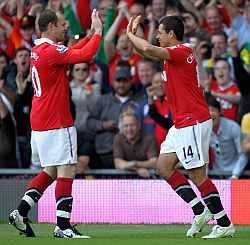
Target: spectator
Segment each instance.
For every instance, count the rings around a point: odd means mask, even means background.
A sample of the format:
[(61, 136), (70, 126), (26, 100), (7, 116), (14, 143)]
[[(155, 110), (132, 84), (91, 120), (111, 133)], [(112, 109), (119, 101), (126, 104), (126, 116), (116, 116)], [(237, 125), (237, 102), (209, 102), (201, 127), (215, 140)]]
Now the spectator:
[(18, 19), (16, 19), (16, 21), (12, 30), (10, 34), (10, 38), (14, 45), (16, 49), (23, 47), (24, 47), (30, 50), (33, 45), (33, 40), (37, 37), (33, 36), (35, 32), (35, 17), (27, 15), (23, 15), (20, 20)]
[(211, 86), (211, 92), (214, 97), (220, 102), (222, 111), (224, 116), (229, 119), (236, 120), (237, 118), (238, 105), (240, 101), (241, 97), (241, 94), (237, 86), (233, 83), (231, 78), (230, 77), (230, 64), (224, 59), (220, 58), (215, 61), (214, 73), (215, 72), (216, 83)]
[(226, 58), (228, 57), (227, 50), (227, 42), (228, 38), (225, 32), (221, 31), (222, 32), (216, 32), (211, 35), (212, 53), (212, 62), (216, 60), (214, 59), (221, 57)]
[(126, 5), (122, 5), (122, 6), (119, 10), (118, 14), (109, 30), (108, 31), (104, 39), (104, 48), (105, 52), (109, 65), (109, 73), (110, 81), (111, 83), (114, 79), (113, 78), (115, 70), (117, 64), (120, 60), (127, 61), (128, 61), (131, 66), (133, 79), (134, 81), (136, 78), (136, 69), (135, 67), (140, 58), (138, 54), (134, 53), (133, 50), (131, 42), (129, 41), (127, 36), (125, 32), (122, 32), (119, 36), (115, 45), (114, 40), (118, 33), (119, 27), (125, 17), (129, 18), (130, 16), (128, 12), (127, 7)]
[(152, 119), (149, 114), (149, 108), (147, 98), (147, 93), (146, 91), (147, 87), (151, 85), (153, 77), (157, 70), (154, 62), (150, 60), (146, 59), (143, 59), (139, 61), (137, 65), (139, 81), (139, 85), (137, 89), (138, 91), (139, 89), (138, 94), (136, 100), (137, 103), (140, 111), (141, 117), (143, 121), (143, 130), (144, 130), (149, 133), (154, 134), (155, 132), (155, 123)]
[[(243, 116), (243, 115), (250, 111), (250, 88), (249, 84), (250, 78), (250, 74), (248, 70), (247, 72), (247, 65), (245, 66), (240, 54), (240, 52), (238, 49), (238, 39), (236, 38), (231, 38), (229, 42), (229, 49), (232, 56), (233, 66), (237, 84), (242, 95), (241, 100), (239, 105), (238, 120), (240, 123)], [(250, 51), (246, 49), (245, 51), (246, 55), (246, 57), (250, 57)], [(247, 58), (245, 63), (249, 62), (249, 58)]]
[(101, 96), (98, 100), (95, 106), (91, 108), (89, 117), (87, 119), (87, 125), (90, 130), (96, 134), (95, 139), (95, 150), (97, 153), (99, 162), (97, 168), (114, 168), (113, 157), (113, 142), (115, 134), (118, 132), (118, 121), (120, 113), (123, 107), (131, 100), (134, 95), (130, 69), (129, 67), (117, 67), (115, 75), (115, 79), (113, 82), (113, 86), (114, 92)]
[(220, 104), (214, 97), (210, 96), (207, 100), (211, 117), (213, 121), (213, 129), (210, 144), (210, 146), (214, 154), (214, 160), (212, 170), (208, 173), (223, 177), (226, 176), (231, 176), (231, 178), (239, 178), (241, 175), (247, 163), (247, 158), (241, 147), (241, 134), (239, 125), (235, 122), (220, 115), (221, 111), (221, 107)]
[(70, 84), (72, 93), (72, 99), (76, 107), (76, 114), (75, 125), (77, 130), (78, 150), (78, 154), (77, 173), (82, 174), (88, 167), (90, 162), (90, 158), (93, 158), (94, 152), (94, 140), (95, 134), (87, 128), (87, 118), (89, 114), (90, 108), (93, 107), (100, 96), (100, 85), (93, 80), (90, 73), (90, 67), (89, 63), (82, 63), (78, 64), (75, 64), (72, 69), (72, 75), (73, 79)]
[[(109, 29), (113, 22), (113, 19), (115, 15), (115, 5), (113, 0), (100, 0), (98, 6), (98, 11), (101, 19), (104, 24), (104, 28), (103, 35), (105, 39), (105, 37)], [(105, 64), (108, 64), (109, 62), (104, 49), (104, 40), (103, 40), (100, 47), (99, 48), (97, 56), (96, 54), (96, 59), (101, 62)]]
[(242, 145), (243, 151), (247, 156), (248, 160), (248, 164), (246, 168), (246, 169), (250, 169), (250, 113), (247, 113), (243, 116), (241, 126), (241, 131), (243, 136)]
[(24, 47), (17, 49), (16, 52), (15, 58), (10, 66), (8, 74), (6, 80), (6, 86), (14, 92), (16, 93), (17, 88), (16, 79), (17, 74), (22, 74), (23, 78), (27, 78), (29, 74), (30, 62), (30, 51), (26, 48), (22, 48)]
[(1, 144), (0, 151), (0, 168), (16, 168), (18, 167), (16, 157), (16, 139), (15, 126), (12, 115), (8, 108), (10, 105), (6, 96), (0, 92), (0, 140)]
[(232, 20), (232, 25), (231, 30), (233, 34), (237, 36), (239, 41), (238, 43), (238, 47), (240, 48), (246, 43), (250, 41), (250, 31), (249, 33), (250, 25), (250, 4), (248, 1), (245, 6), (243, 15), (240, 14), (238, 10), (239, 10), (238, 6), (236, 6), (236, 4), (231, 1), (225, 0), (223, 0), (221, 1), (227, 10)]
[(164, 16), (165, 16), (167, 8), (167, 5), (165, 0), (152, 0), (152, 11), (154, 18), (158, 21)]
[(31, 147), (30, 143), (31, 135), (30, 116), (32, 101), (33, 93), (33, 89), (31, 80), (30, 76), (24, 77), (22, 72), (18, 72), (16, 76), (16, 80), (15, 80), (17, 88), (16, 93), (16, 101), (14, 107), (14, 115), (16, 122), (17, 142), (19, 149), (20, 153), (20, 157), (21, 167), (25, 168), (29, 168), (31, 164)]
[(224, 30), (223, 17), (221, 14), (219, 9), (218, 6), (214, 5), (207, 5), (205, 8), (205, 20), (207, 25), (206, 28), (210, 33), (219, 32)]
[(205, 31), (200, 28), (199, 23), (198, 17), (192, 12), (186, 11), (182, 13), (182, 17), (184, 21), (185, 30), (184, 35), (185, 38), (187, 39), (193, 37), (203, 38), (208, 36), (205, 32)]
[(122, 113), (119, 120), (119, 125), (120, 133), (117, 134), (114, 139), (113, 150), (114, 148), (114, 162), (117, 169), (129, 170), (134, 171), (140, 176), (144, 178), (149, 178), (150, 176), (149, 169), (155, 168), (158, 153), (154, 136), (143, 133), (141, 126), (140, 118), (136, 118), (135, 114), (129, 113)]
[(8, 66), (9, 66), (8, 62), (8, 58), (6, 54), (3, 52), (1, 53), (0, 54), (0, 92), (4, 94), (8, 99), (11, 103), (13, 106), (15, 102), (15, 96), (16, 98), (15, 92), (14, 92), (9, 88), (6, 85), (6, 79), (8, 71)]
[(7, 35), (6, 31), (0, 28), (0, 53), (5, 52), (8, 57), (9, 58), (13, 58), (15, 54), (15, 47), (13, 43), (7, 36)]
[(147, 91), (149, 110), (149, 116), (156, 122), (155, 129), (155, 136), (158, 148), (159, 150), (161, 143), (165, 140), (168, 130), (173, 124), (171, 118), (169, 104), (165, 95), (165, 92), (164, 83), (161, 76), (161, 73), (157, 72), (154, 76), (152, 80), (152, 85), (148, 87), (147, 86)]

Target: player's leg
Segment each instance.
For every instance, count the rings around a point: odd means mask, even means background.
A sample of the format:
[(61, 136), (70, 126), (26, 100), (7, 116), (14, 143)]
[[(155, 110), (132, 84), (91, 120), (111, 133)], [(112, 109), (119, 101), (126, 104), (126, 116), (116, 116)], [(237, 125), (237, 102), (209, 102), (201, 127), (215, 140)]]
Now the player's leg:
[(215, 219), (217, 220), (217, 226), (214, 227), (212, 232), (207, 236), (202, 237), (204, 238), (218, 238), (222, 237), (233, 236), (235, 232), (235, 230), (224, 209), (220, 199), (220, 196), (216, 187), (211, 180), (207, 177), (206, 172), (205, 166), (203, 166), (203, 167), (195, 169), (189, 170), (190, 172), (190, 177), (200, 191), (202, 197), (205, 203)]
[[(27, 236), (35, 236), (33, 231), (29, 224), (28, 219), (28, 213), (33, 205), (36, 204), (46, 189), (53, 181), (56, 177), (56, 167), (45, 167), (27, 186), (27, 190), (21, 200), (16, 210), (13, 211), (9, 216), (10, 225), (11, 224), (23, 234)], [(40, 159), (37, 144), (37, 136), (35, 132), (32, 132), (31, 142), (32, 152), (32, 161), (40, 163)]]
[(222, 205), (220, 197), (218, 191), (216, 187), (211, 180), (207, 177), (205, 164), (207, 164), (209, 160), (208, 152), (211, 128), (211, 122), (210, 120), (203, 123), (197, 125), (194, 129), (194, 138), (196, 138), (196, 150), (198, 154), (200, 162), (194, 163), (192, 167), (188, 169), (190, 177), (194, 183), (198, 188), (205, 203), (207, 207), (217, 221), (218, 226), (216, 226), (210, 235), (203, 237), (205, 238), (216, 238), (221, 237), (232, 236), (235, 232), (234, 228), (225, 211)]
[[(201, 158), (201, 154), (197, 148), (199, 136), (195, 134), (197, 130), (197, 126), (196, 125), (187, 127), (177, 129), (175, 141), (176, 153), (178, 158), (186, 170), (195, 169), (201, 167), (205, 165), (204, 161)], [(198, 202), (199, 207), (198, 211), (194, 212), (194, 218), (191, 226), (188, 230), (186, 234), (187, 237), (193, 237), (200, 232), (206, 223), (212, 218), (212, 214), (209, 212), (208, 208), (203, 205), (200, 200), (196, 197), (194, 203)]]
[(174, 168), (179, 161), (175, 153), (168, 153), (166, 154), (160, 154), (157, 164), (157, 170), (160, 176), (163, 177), (172, 188), (185, 202), (189, 204), (193, 211), (195, 215), (200, 215), (204, 210), (204, 206), (200, 201), (196, 195), (188, 181), (188, 180), (181, 172)]
[(61, 164), (58, 164), (57, 169), (57, 181), (55, 189), (56, 209), (57, 225), (54, 231), (54, 236), (64, 238), (89, 238), (88, 236), (84, 236), (79, 233), (75, 228), (70, 225), (70, 219), (72, 208), (73, 199), (72, 194), (72, 188), (73, 180), (75, 176), (76, 172), (77, 154), (77, 146), (76, 131), (74, 127), (67, 128), (58, 130), (58, 138), (57, 142), (60, 146), (57, 152), (57, 159), (61, 159)]
[(176, 145), (175, 141), (178, 136), (176, 133), (176, 128), (172, 127), (167, 135), (166, 140), (162, 143), (160, 155), (157, 162), (157, 170), (160, 176), (164, 178), (173, 189), (185, 202), (189, 204), (193, 211), (195, 215), (198, 215), (204, 212), (204, 205), (200, 202), (185, 176), (176, 169), (176, 166), (179, 160), (175, 151)]

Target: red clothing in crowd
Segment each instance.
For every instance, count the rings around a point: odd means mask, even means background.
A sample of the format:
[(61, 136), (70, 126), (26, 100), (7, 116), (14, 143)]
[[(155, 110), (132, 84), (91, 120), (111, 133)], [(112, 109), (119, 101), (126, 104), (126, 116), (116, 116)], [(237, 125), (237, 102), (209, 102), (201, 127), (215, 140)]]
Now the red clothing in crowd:
[[(226, 100), (219, 98), (216, 99), (220, 102), (220, 103), (223, 114), (225, 117), (230, 119), (235, 120), (237, 119), (238, 105), (238, 104), (230, 102)], [(229, 85), (223, 87), (218, 85), (218, 83), (214, 83), (211, 87), (211, 91), (220, 93), (224, 94), (228, 94), (235, 95), (240, 93), (240, 92), (237, 86), (232, 82), (231, 82), (227, 84)]]

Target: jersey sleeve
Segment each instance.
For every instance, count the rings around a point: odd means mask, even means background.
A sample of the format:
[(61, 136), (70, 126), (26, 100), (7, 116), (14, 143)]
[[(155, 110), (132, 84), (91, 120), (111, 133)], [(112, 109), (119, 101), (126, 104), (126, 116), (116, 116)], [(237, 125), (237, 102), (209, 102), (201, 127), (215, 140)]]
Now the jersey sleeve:
[(59, 65), (74, 64), (84, 62), (89, 62), (93, 57), (96, 53), (100, 44), (101, 40), (101, 36), (97, 34), (95, 34), (85, 45), (78, 48), (71, 47), (69, 48), (63, 45), (51, 45), (51, 46), (48, 50), (48, 60), (51, 65)]
[(73, 49), (80, 49), (87, 44), (90, 39), (88, 36), (85, 36), (84, 38), (80, 40), (75, 44), (70, 47)]
[(165, 49), (169, 52), (170, 56), (170, 58), (169, 62), (180, 63), (182, 63), (187, 57), (187, 53), (181, 48), (177, 46), (178, 47), (169, 47)]

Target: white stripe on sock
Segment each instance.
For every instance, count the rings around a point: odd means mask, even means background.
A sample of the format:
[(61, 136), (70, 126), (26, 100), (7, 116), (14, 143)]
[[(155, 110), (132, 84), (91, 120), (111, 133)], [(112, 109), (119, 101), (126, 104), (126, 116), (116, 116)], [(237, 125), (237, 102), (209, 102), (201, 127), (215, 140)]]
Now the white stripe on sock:
[(216, 219), (216, 220), (221, 218), (226, 215), (226, 213), (224, 209), (223, 210), (216, 214), (214, 214), (214, 219)]
[(191, 189), (193, 188), (189, 185), (182, 185), (184, 186), (180, 186), (174, 190), (176, 191), (174, 192), (177, 192), (182, 189)]
[(27, 202), (30, 206), (31, 207), (33, 207), (35, 203), (35, 202), (30, 196), (26, 195), (23, 195), (25, 196), (21, 199)]
[(56, 215), (57, 217), (70, 218), (71, 213), (61, 210), (56, 210)]
[(212, 193), (207, 196), (203, 197), (203, 200), (205, 200), (211, 197), (219, 197), (219, 194), (213, 193)]
[(201, 201), (196, 197), (197, 198), (195, 198), (189, 202), (190, 206), (193, 207), (198, 203)]
[(56, 204), (57, 206), (62, 202), (65, 200), (73, 199), (73, 197), (71, 196), (67, 197), (63, 197), (58, 200)]

